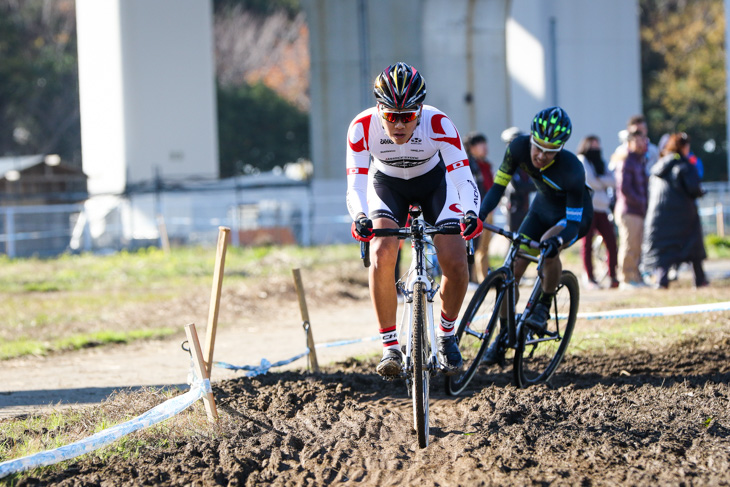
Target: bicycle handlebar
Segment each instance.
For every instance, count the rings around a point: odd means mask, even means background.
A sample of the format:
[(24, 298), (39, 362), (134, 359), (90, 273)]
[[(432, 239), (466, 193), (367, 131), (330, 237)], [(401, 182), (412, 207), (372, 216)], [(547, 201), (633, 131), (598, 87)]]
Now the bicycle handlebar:
[[(403, 239), (413, 236), (416, 232), (416, 226), (407, 226), (409, 227), (393, 228), (383, 228), (371, 230), (375, 237), (396, 237)], [(452, 223), (448, 223), (437, 226), (423, 225), (423, 234), (427, 235), (448, 234), (460, 234), (461, 231), (459, 226)]]
[[(404, 239), (416, 235), (419, 227), (415, 224), (407, 227), (393, 228), (387, 228), (373, 229), (372, 231), (375, 237), (396, 237), (400, 239)], [(447, 223), (436, 226), (426, 225), (419, 225), (422, 229), (423, 235), (452, 234), (460, 234), (461, 230), (459, 226), (453, 223)], [(363, 266), (370, 267), (369, 242), (361, 242), (361, 257), (363, 261)], [(473, 245), (467, 245), (467, 255), (472, 258), (473, 252)]]
[(516, 232), (511, 232), (504, 229), (491, 224), (485, 222), (483, 225), (484, 229), (497, 233), (507, 238), (513, 242), (517, 241), (521, 244), (526, 245), (533, 249), (540, 249), (540, 242), (530, 239), (530, 238)]

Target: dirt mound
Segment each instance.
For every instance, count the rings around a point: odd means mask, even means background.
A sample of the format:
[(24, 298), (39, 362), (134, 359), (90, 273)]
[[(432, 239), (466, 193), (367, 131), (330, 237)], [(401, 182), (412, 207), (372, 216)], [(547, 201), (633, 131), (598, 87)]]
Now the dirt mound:
[(433, 382), (431, 415), (431, 446), (419, 451), (412, 427), (412, 412), (403, 382), (385, 382), (373, 374), (374, 364), (349, 361), (318, 375), (290, 372), (224, 381), (213, 388), (221, 414), (228, 428), (217, 438), (196, 438), (164, 448), (150, 448), (137, 458), (91, 458), (71, 463), (63, 473), (41, 471), (41, 476), (23, 479), (16, 485), (314, 485), (357, 482), (362, 485), (523, 485), (527, 484), (634, 485), (727, 485), (730, 468), (730, 340), (726, 333), (708, 333), (657, 351), (620, 350), (612, 353), (568, 357), (551, 384), (521, 390), (511, 386), (511, 369), (478, 374), (470, 391), (460, 398), (445, 397), (441, 378)]

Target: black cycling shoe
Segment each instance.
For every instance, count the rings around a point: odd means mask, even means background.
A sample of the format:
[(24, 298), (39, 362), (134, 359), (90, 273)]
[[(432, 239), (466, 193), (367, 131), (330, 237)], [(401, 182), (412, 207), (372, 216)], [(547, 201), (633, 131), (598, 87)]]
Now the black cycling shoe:
[(384, 377), (391, 378), (400, 376), (402, 369), (403, 360), (401, 352), (396, 349), (386, 349), (382, 358), (376, 369), (378, 374)]
[(539, 334), (544, 335), (546, 328), (547, 321), (549, 317), (549, 306), (541, 302), (538, 302), (533, 309), (529, 316), (526, 318), (525, 323), (533, 330)]
[(444, 365), (445, 369), (444, 371), (446, 375), (453, 375), (459, 371), (463, 364), (463, 360), (457, 343), (456, 336), (437, 337), (437, 341), (440, 361)]
[(493, 341), (485, 351), (481, 362), (487, 365), (493, 365), (498, 364), (503, 367), (505, 360), (505, 348), (503, 344), (503, 337), (500, 335)]

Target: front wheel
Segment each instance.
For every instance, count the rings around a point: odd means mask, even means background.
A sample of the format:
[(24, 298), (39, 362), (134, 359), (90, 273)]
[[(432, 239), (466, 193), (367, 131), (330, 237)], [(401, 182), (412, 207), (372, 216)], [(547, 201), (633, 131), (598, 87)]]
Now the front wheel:
[(515, 384), (522, 388), (541, 382), (548, 382), (559, 365), (567, 349), (575, 324), (578, 312), (579, 300), (579, 285), (576, 276), (568, 270), (562, 272), (558, 287), (550, 307), (550, 313), (544, 332), (536, 332), (524, 324), (520, 328), (517, 347), (514, 359)]
[(429, 434), (429, 396), (430, 374), (427, 368), (428, 360), (428, 348), (426, 340), (426, 298), (425, 283), (417, 282), (414, 287), (413, 300), (412, 352), (413, 358), (412, 395), (414, 415), (414, 425), (417, 435), (419, 447), (424, 448), (428, 446)]
[(457, 338), (464, 363), (462, 371), (447, 378), (445, 382), (446, 391), (447, 395), (458, 395), (465, 389), (475, 374), (480, 365), (484, 353), (488, 346), (495, 337), (495, 329), (497, 325), (500, 306), (507, 293), (506, 281), (508, 276), (504, 270), (497, 270), (489, 274), (475, 292), (460, 323), (456, 333)]

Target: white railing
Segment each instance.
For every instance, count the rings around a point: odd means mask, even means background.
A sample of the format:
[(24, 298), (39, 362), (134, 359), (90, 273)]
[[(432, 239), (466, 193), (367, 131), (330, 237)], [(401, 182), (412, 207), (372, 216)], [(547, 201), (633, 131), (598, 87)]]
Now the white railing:
[[(215, 245), (219, 225), (232, 228), (231, 237), (233, 245), (256, 244), (251, 235), (270, 243), (293, 242), (304, 245), (350, 242), (349, 227), (351, 222), (344, 203), (345, 196), (333, 188), (323, 191), (314, 191), (303, 188), (260, 188), (255, 191), (204, 193), (169, 193), (137, 195), (121, 198), (102, 212), (103, 221), (99, 220), (99, 211), (89, 204), (73, 204), (0, 207), (0, 252), (12, 257), (51, 256), (68, 251), (113, 251), (152, 245), (164, 246), (165, 238), (174, 245)], [(725, 236), (730, 224), (730, 191), (727, 183), (709, 183), (705, 185), (708, 193), (697, 202), (705, 234)]]

